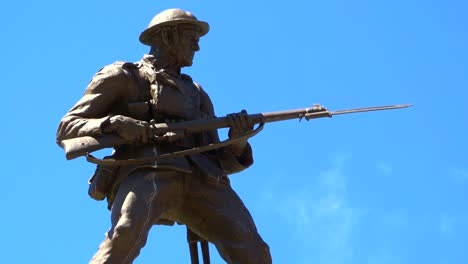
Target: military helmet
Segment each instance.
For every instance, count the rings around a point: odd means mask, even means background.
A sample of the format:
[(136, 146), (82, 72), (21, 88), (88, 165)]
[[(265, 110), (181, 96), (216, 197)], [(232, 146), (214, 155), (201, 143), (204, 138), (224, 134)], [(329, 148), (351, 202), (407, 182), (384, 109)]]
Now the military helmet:
[(156, 15), (151, 21), (146, 30), (141, 33), (139, 38), (140, 42), (146, 45), (151, 45), (151, 41), (153, 37), (161, 27), (168, 25), (187, 24), (197, 25), (200, 29), (200, 36), (205, 35), (209, 30), (209, 24), (205, 22), (198, 20), (192, 13), (179, 9), (168, 9)]

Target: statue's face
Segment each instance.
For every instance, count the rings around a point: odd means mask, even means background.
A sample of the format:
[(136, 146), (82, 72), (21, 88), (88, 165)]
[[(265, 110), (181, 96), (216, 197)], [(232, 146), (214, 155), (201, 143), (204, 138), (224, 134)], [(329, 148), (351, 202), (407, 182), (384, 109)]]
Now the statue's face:
[(191, 66), (193, 62), (195, 52), (199, 51), (200, 48), (198, 44), (199, 40), (199, 33), (198, 29), (194, 26), (185, 26), (185, 25), (179, 29), (179, 38), (177, 56), (177, 60), (180, 67)]

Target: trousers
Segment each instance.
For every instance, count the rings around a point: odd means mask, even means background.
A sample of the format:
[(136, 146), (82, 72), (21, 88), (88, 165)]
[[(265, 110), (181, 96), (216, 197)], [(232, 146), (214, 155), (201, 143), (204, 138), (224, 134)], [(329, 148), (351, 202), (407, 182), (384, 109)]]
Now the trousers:
[(90, 264), (125, 264), (132, 263), (146, 243), (148, 234), (152, 226), (162, 219), (184, 224), (201, 237), (214, 244), (222, 258), (229, 264), (268, 264), (272, 262), (268, 246), (258, 233), (252, 217), (243, 203), (227, 181), (219, 181), (213, 178), (209, 178), (198, 173), (189, 174), (170, 170), (163, 171), (152, 169), (146, 169), (141, 171), (137, 171), (125, 178), (118, 189), (111, 210), (111, 227), (100, 246), (98, 251), (91, 260)]

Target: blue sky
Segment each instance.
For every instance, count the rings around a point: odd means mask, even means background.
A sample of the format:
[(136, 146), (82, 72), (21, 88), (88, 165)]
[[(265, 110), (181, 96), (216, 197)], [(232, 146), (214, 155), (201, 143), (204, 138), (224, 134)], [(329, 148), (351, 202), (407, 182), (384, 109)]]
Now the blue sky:
[[(307, 122), (290, 121), (267, 124), (263, 132), (251, 140), (256, 163), (247, 170), (231, 177), (233, 186), (250, 210), (264, 239), (270, 246), (274, 263), (367, 264), (423, 263), (438, 264), (468, 264), (468, 162), (467, 158), (468, 72), (468, 4), (464, 1), (449, 0), (339, 1), (134, 1), (17, 1), (2, 2), (0, 9), (3, 102), (0, 106), (3, 173), (1, 232), (2, 263), (86, 263), (95, 252), (109, 226), (109, 214), (104, 203), (96, 202), (87, 197), (87, 180), (95, 168), (82, 159), (66, 161), (63, 152), (55, 143), (55, 133), (59, 121), (81, 96), (92, 75), (103, 66), (118, 60), (137, 61), (149, 49), (138, 42), (138, 36), (155, 14), (167, 8), (178, 7), (192, 11), (200, 19), (210, 23), (212, 31), (202, 40), (192, 68), (184, 69), (210, 94), (219, 116), (245, 109), (253, 113), (308, 107), (317, 102), (333, 110), (362, 107), (409, 103), (415, 105), (408, 109), (347, 115)], [(153, 227), (148, 243), (135, 263), (190, 263), (183, 227)], [(223, 263), (212, 247), (212, 263)]]

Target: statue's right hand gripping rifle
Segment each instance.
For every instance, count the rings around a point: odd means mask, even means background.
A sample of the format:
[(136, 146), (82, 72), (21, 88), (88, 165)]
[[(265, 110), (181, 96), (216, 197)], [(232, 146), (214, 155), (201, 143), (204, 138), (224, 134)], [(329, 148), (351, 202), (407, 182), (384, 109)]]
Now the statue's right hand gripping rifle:
[[(309, 108), (247, 115), (248, 122), (252, 124), (260, 124), (255, 130), (245, 135), (219, 143), (210, 144), (192, 149), (185, 150), (174, 153), (165, 154), (151, 159), (155, 160), (178, 157), (215, 149), (241, 141), (251, 137), (258, 133), (263, 127), (264, 123), (280, 121), (292, 119), (304, 119), (308, 120), (317, 118), (330, 117), (336, 115), (363, 112), (404, 108), (412, 106), (408, 104), (403, 105), (383, 106), (376, 107), (352, 109), (346, 110), (330, 111), (325, 108), (318, 105)], [(160, 123), (152, 124), (153, 133), (155, 141), (159, 141), (166, 136), (161, 135), (183, 135), (213, 130), (215, 129), (226, 128), (230, 126), (229, 116), (216, 118), (195, 120), (172, 123)], [(99, 137), (93, 137), (87, 136), (69, 139), (61, 141), (60, 145), (64, 150), (68, 160), (83, 156), (88, 156), (88, 161), (93, 161), (93, 157), (88, 154), (101, 149), (120, 146), (129, 143), (122, 138), (116, 135), (109, 134)], [(136, 161), (129, 160), (125, 161), (130, 164), (137, 162), (141, 162), (141, 160)]]

